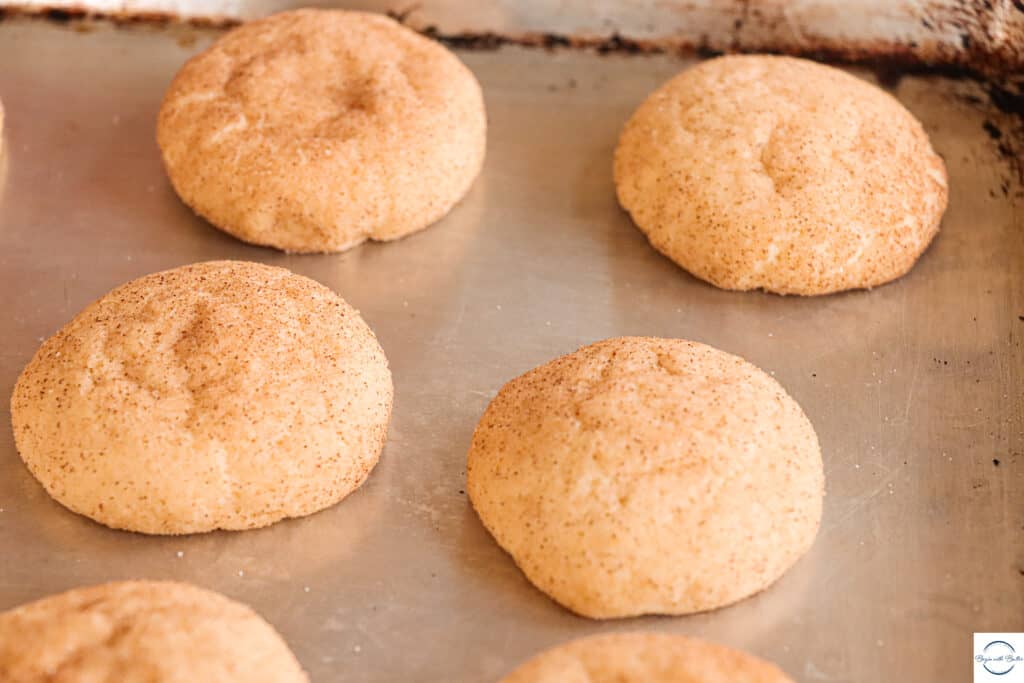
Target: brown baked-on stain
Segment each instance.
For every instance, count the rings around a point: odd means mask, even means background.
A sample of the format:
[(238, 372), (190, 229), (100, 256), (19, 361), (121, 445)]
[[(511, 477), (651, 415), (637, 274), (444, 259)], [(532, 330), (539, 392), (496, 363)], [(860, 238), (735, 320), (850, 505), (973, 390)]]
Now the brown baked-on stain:
[[(416, 30), (455, 49), (483, 50), (495, 50), (505, 46), (513, 46), (553, 50), (561, 48), (596, 51), (600, 54), (655, 54), (673, 51), (683, 53), (691, 52), (696, 46), (682, 45), (670, 50), (663, 41), (629, 39), (617, 33), (604, 37), (573, 36), (547, 32), (528, 32), (517, 34), (502, 34), (494, 32), (469, 32), (447, 33), (441, 31), (437, 26), (430, 25)], [(401, 22), (402, 15), (388, 12), (388, 15)]]
[(80, 6), (54, 7), (20, 5), (14, 4), (0, 7), (0, 21), (17, 18), (45, 20), (58, 24), (77, 24), (85, 22), (109, 22), (117, 26), (141, 25), (160, 26), (179, 24), (205, 28), (230, 28), (243, 22), (237, 19), (223, 16), (197, 17), (184, 17), (170, 12), (148, 11), (99, 11)]
[(988, 83), (988, 90), (991, 101), (997, 108), (1005, 113), (1014, 115), (1024, 121), (1024, 79), (1016, 83), (1008, 82), (1003, 86), (996, 82)]
[[(1005, 160), (1015, 174), (1019, 183), (1024, 184), (1024, 79), (1014, 80), (1007, 79), (1001, 82), (990, 81), (985, 84), (989, 101), (988, 106), (1006, 115), (1010, 122), (1008, 128), (987, 119), (982, 123), (987, 135), (992, 139), (1001, 158)], [(1008, 194), (1008, 188), (1004, 184), (1003, 191), (1004, 195)]]
[(986, 119), (983, 123), (983, 128), (988, 134), (991, 139), (997, 141), (1002, 138), (1003, 134), (999, 127), (991, 121)]

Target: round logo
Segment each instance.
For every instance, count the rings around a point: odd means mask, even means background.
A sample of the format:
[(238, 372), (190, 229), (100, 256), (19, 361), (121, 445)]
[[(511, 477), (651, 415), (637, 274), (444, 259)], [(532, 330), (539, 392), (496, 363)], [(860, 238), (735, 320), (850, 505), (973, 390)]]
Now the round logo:
[(1004, 675), (1012, 671), (1016, 663), (1015, 650), (1011, 644), (1001, 640), (997, 640), (989, 643), (985, 647), (983, 651), (983, 668), (992, 675)]

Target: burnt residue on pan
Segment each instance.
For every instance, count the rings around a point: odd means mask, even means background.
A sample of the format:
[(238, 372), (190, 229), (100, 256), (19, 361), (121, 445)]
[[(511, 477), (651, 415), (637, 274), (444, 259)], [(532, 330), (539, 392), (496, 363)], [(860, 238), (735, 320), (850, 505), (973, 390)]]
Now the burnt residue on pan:
[(60, 24), (71, 25), (78, 28), (91, 22), (109, 22), (119, 26), (132, 25), (161, 26), (179, 24), (205, 28), (228, 28), (240, 24), (238, 20), (227, 17), (198, 17), (182, 18), (172, 13), (162, 12), (138, 12), (96, 11), (74, 6), (58, 7), (8, 5), (0, 7), (0, 21), (15, 18), (38, 19)]
[[(447, 32), (433, 25), (419, 26), (414, 19), (419, 7), (388, 13), (395, 19), (454, 47), (466, 49), (494, 49), (507, 45), (527, 47), (585, 49), (607, 54), (679, 53), (686, 55), (712, 56), (726, 52), (764, 52), (806, 57), (828, 62), (882, 66), (894, 71), (923, 68), (939, 71), (964, 71), (989, 77), (1018, 71), (1024, 67), (1024, 10), (1013, 10), (1020, 18), (1008, 14), (1004, 3), (1015, 2), (1015, 7), (1024, 6), (1024, 0), (965, 0), (959, 3), (923, 1), (915, 5), (925, 35), (912, 39), (843, 39), (817, 35), (814, 31), (786, 26), (790, 14), (776, 3), (753, 0), (722, 0), (719, 6), (721, 13), (735, 15), (727, 35), (695, 38), (667, 35), (650, 38), (636, 38), (614, 31), (604, 35), (573, 35), (546, 33)], [(672, 6), (684, 14), (694, 8), (677, 0)], [(951, 42), (949, 36), (958, 36), (958, 40)]]
[[(1010, 128), (1006, 130), (993, 121), (987, 120), (983, 124), (986, 131), (996, 146), (1000, 156), (1004, 158), (1015, 172), (1020, 185), (1024, 186), (1024, 77), (1015, 80), (1007, 79), (986, 82), (986, 88), (991, 106), (1006, 115), (1004, 119), (1008, 120)], [(1009, 189), (1004, 187), (1004, 195)]]
[(695, 47), (687, 45), (676, 45), (670, 50), (667, 46), (656, 41), (633, 40), (615, 33), (607, 37), (580, 37), (549, 33), (525, 33), (517, 35), (506, 35), (489, 32), (444, 33), (432, 25), (419, 30), (424, 34), (440, 41), (451, 47), (461, 49), (497, 49), (504, 46), (513, 46), (548, 49), (566, 48), (570, 49), (593, 50), (601, 54), (617, 53), (622, 54), (652, 54), (676, 51), (685, 53), (694, 51)]

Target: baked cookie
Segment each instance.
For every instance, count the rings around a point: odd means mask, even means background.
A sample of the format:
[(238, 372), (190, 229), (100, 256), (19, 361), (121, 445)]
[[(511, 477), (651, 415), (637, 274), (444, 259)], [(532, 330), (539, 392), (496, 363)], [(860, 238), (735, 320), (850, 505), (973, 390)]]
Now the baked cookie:
[(309, 681), (293, 654), (273, 628), (250, 608), (216, 593), (187, 584), (171, 582), (131, 581), (81, 588), (53, 596), (0, 613), (0, 679), (6, 683), (119, 683), (131, 681), (158, 683), (303, 683)]
[(29, 469), (58, 503), (111, 527), (153, 534), (173, 534), (262, 527), (287, 517), (308, 515), (338, 502), (361, 485), (378, 460), (390, 418), (393, 388), (386, 358), (374, 335), (355, 310), (328, 288), (284, 269), (243, 262), (223, 261), (195, 264), (143, 277), (117, 288), (89, 306), (41, 346), (16, 383), (11, 404), (16, 446)]
[(527, 662), (503, 679), (501, 683), (794, 683), (791, 679), (773, 664), (743, 652), (713, 643), (677, 635), (639, 632), (596, 636), (575, 640), (543, 652)]
[(473, 74), (448, 49), (383, 15), (337, 10), (302, 9), (278, 14), (237, 27), (185, 64), (167, 91), (159, 115), (157, 136), (169, 178), (182, 200), (216, 226), (245, 241), (293, 252), (338, 252), (367, 240), (394, 240), (421, 229), (440, 219), (467, 193), (483, 163), (487, 122), (481, 90)]
[(937, 233), (947, 202), (947, 173), (919, 122), (897, 100), (880, 89), (843, 71), (806, 60), (771, 56), (728, 56), (707, 61), (678, 75), (652, 94), (626, 123), (615, 154), (614, 175), (619, 201), (654, 247), (694, 275), (726, 290), (761, 289), (782, 294), (814, 295), (877, 286), (900, 277), (910, 269)]
[(534, 369), (506, 384), (488, 407), (473, 436), (467, 464), (468, 494), (484, 525), (535, 586), (572, 612), (595, 619), (649, 614), (685, 614), (722, 607), (760, 591), (775, 581), (810, 548), (819, 526), (823, 495), (823, 467), (815, 431), (797, 403), (767, 374), (742, 359), (701, 344), (678, 339), (618, 338), (596, 343)]

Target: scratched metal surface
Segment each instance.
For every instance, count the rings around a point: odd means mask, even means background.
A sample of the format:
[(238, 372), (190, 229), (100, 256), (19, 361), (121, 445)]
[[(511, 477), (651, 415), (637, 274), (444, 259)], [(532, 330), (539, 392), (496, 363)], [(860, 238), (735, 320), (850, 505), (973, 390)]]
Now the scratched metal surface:
[[(184, 59), (207, 43), (210, 33), (100, 27), (82, 33), (37, 22), (0, 23), (0, 94), (8, 111), (6, 179), (0, 194), (0, 394), (6, 395), (39, 343), (93, 299), (131, 277), (204, 259), (237, 258), (282, 265), (328, 284), (361, 310), (391, 359), (397, 391), (394, 419), (381, 463), (363, 488), (329, 511), (257, 531), (162, 539), (112, 531), (69, 513), (50, 500), (21, 465), (8, 427), (0, 431), (0, 610), (71, 587), (134, 576), (192, 581), (251, 604), (280, 630), (316, 681), (491, 681), (540, 649), (586, 633), (644, 628), (705, 636), (776, 660), (798, 680), (925, 682), (969, 680), (972, 631), (1024, 630), (1024, 254), (1024, 216), (1019, 186), (982, 122), (1009, 129), (977, 83), (924, 76), (903, 78), (893, 91), (921, 118), (951, 170), (951, 204), (939, 238), (907, 278), (874, 291), (807, 299), (719, 291), (690, 277), (654, 252), (616, 206), (610, 174), (611, 153), (621, 124), (650, 90), (689, 63), (686, 59), (512, 49), (460, 53), (484, 85), (491, 125), (487, 166), (468, 198), (443, 222), (409, 239), (332, 256), (290, 256), (242, 244), (207, 226), (177, 200), (164, 177), (154, 141), (154, 120), (163, 90)], [(774, 587), (729, 609), (685, 618), (651, 618), (601, 623), (574, 617), (531, 588), (482, 528), (464, 496), (464, 458), (473, 426), (501, 383), (541, 362), (597, 339), (627, 333), (696, 339), (744, 356), (773, 373), (805, 407), (823, 443), (828, 489), (823, 527), (813, 551)]]

